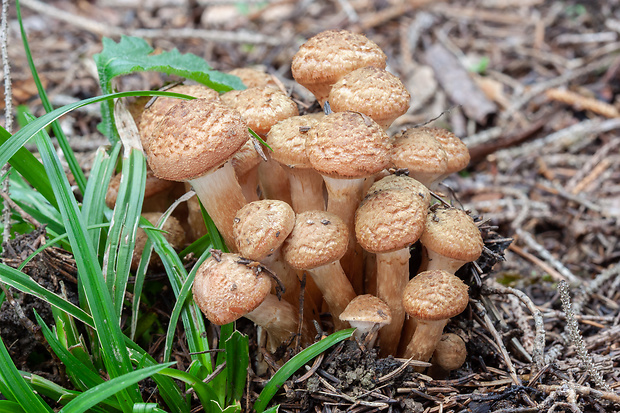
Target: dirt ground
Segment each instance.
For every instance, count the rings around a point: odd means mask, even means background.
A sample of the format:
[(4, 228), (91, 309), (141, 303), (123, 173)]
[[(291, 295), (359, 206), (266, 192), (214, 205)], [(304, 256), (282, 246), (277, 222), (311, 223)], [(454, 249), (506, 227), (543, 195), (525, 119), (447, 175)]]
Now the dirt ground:
[[(472, 284), (470, 308), (450, 323), (446, 330), (459, 334), (467, 343), (468, 357), (463, 367), (436, 381), (393, 359), (381, 360), (349, 343), (325, 355), (311, 375), (295, 376), (277, 398), (282, 411), (531, 412), (620, 412), (620, 99), (620, 1), (466, 0), (356, 0), (316, 1), (106, 0), (49, 1), (21, 0), (24, 21), (37, 67), (55, 106), (100, 94), (92, 56), (101, 50), (101, 36), (116, 38), (121, 34), (144, 37), (158, 49), (191, 52), (205, 58), (217, 70), (260, 64), (277, 77), (302, 107), (312, 104), (312, 96), (292, 81), (289, 62), (301, 43), (322, 30), (335, 28), (361, 32), (381, 46), (388, 57), (388, 70), (399, 76), (413, 97), (409, 111), (395, 122), (389, 133), (433, 120), (433, 126), (448, 127), (468, 144), (473, 160), (465, 173), (448, 178), (441, 190), (481, 219), (487, 249), (478, 266), (468, 266), (461, 275)], [(89, 170), (94, 149), (108, 142), (96, 130), (99, 109), (92, 105), (61, 120), (85, 170)], [(27, 67), (12, 8), (9, 47), (15, 104), (26, 104), (37, 116), (43, 113)], [(122, 78), (118, 90), (156, 89), (167, 79), (153, 73)], [(250, 387), (249, 400), (256, 396), (263, 378), (255, 377)]]

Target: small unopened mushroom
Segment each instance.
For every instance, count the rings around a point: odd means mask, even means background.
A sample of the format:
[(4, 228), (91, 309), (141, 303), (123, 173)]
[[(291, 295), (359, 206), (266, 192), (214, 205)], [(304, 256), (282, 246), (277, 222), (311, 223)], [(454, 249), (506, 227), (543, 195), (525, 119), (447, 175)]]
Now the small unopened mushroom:
[(286, 261), (295, 269), (308, 271), (321, 291), (332, 315), (335, 326), (337, 330), (349, 327), (347, 323), (340, 320), (339, 316), (356, 294), (341, 266), (339, 261), (346, 251), (349, 237), (347, 227), (343, 221), (336, 215), (323, 211), (308, 211), (297, 214), (294, 228), (282, 247), (282, 253)]
[(424, 271), (411, 279), (405, 288), (403, 296), (403, 305), (408, 315), (416, 319), (416, 327), (415, 332), (404, 353), (404, 357), (426, 362), (430, 359), (443, 333), (443, 329), (450, 319), (464, 311), (467, 306), (469, 298), (467, 285), (457, 277), (450, 273), (440, 270)]
[(454, 133), (442, 128), (428, 128), (422, 127), (422, 129), (428, 132), (439, 142), (446, 153), (447, 157), (447, 169), (444, 175), (437, 180), (440, 181), (445, 177), (453, 173), (458, 172), (467, 167), (471, 158), (467, 147)]
[(447, 170), (448, 158), (446, 153), (439, 142), (429, 133), (419, 128), (411, 128), (403, 132), (396, 135), (393, 144), (391, 158), (392, 166), (396, 168), (405, 169), (409, 170), (409, 175), (430, 188), (432, 184), (445, 174)]
[(398, 77), (380, 68), (370, 66), (361, 68), (347, 74), (334, 84), (329, 95), (329, 103), (333, 112), (340, 112), (346, 110), (363, 113), (369, 116), (383, 128), (387, 130), (394, 120), (405, 113), (409, 107), (410, 101), (410, 95)]
[(438, 342), (432, 357), (431, 362), (433, 365), (429, 370), (429, 374), (434, 378), (443, 378), (451, 371), (459, 368), (465, 363), (467, 356), (467, 352), (466, 345), (462, 338), (458, 335), (453, 333), (446, 333), (441, 336), (440, 342)]
[(392, 322), (380, 331), (381, 353), (385, 356), (396, 353), (405, 316), (402, 300), (403, 289), (409, 280), (409, 247), (418, 240), (425, 228), (426, 217), (430, 202), (430, 194), (426, 187), (410, 177), (390, 175), (374, 183), (368, 191), (356, 213), (355, 220), (356, 237), (361, 246), (367, 251), (376, 254), (376, 271), (377, 277), (376, 286), (377, 296), (386, 302), (392, 313)]
[(471, 217), (463, 210), (456, 208), (433, 206), (427, 216), (425, 228), (420, 240), (426, 250), (428, 262), (426, 270), (440, 269), (454, 274), (464, 264), (478, 259), (482, 253), (483, 243), (481, 233)]
[(235, 110), (215, 100), (196, 99), (183, 101), (171, 108), (155, 130), (152, 137), (145, 146), (148, 163), (155, 175), (163, 179), (177, 181), (188, 181), (193, 187), (205, 208), (223, 237), (229, 248), (234, 248), (234, 238), (232, 232), (233, 219), (237, 211), (247, 203), (235, 175), (234, 169), (229, 161), (233, 154), (242, 147), (249, 137), (247, 125)]
[[(274, 295), (270, 293), (272, 284), (271, 278), (257, 266), (253, 265), (251, 261), (230, 253), (217, 253), (208, 258), (198, 269), (193, 287), (193, 297), (203, 313), (213, 324), (222, 325), (232, 322), (243, 316), (249, 319), (266, 330), (269, 335), (268, 349), (272, 351), (284, 343), (290, 343), (292, 339), (297, 333), (298, 320), (297, 312), (292, 305), (285, 301), (280, 300)], [(308, 346), (310, 337), (307, 331), (302, 336), (303, 344)]]
[(351, 327), (356, 328), (354, 335), (358, 340), (365, 342), (367, 348), (373, 348), (377, 337), (377, 332), (383, 327), (387, 325), (391, 322), (391, 312), (389, 306), (382, 300), (375, 296), (368, 294), (364, 294), (354, 298), (340, 315), (340, 320), (349, 323)]
[(309, 39), (301, 46), (293, 58), (291, 68), (294, 79), (313, 93), (322, 107), (327, 98), (333, 84), (346, 74), (361, 67), (372, 66), (385, 69), (387, 57), (378, 45), (362, 35), (343, 30), (329, 30), (320, 33)]

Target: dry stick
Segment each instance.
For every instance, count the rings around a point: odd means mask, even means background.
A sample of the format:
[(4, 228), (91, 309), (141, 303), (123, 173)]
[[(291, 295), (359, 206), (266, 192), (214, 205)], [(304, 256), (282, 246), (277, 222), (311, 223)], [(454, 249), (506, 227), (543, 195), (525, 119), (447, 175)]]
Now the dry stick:
[[(7, 43), (8, 41), (8, 0), (3, 0), (2, 5), (2, 11), (0, 33), (0, 37), (4, 77), (5, 89), (5, 129), (12, 134), (12, 125), (13, 121), (12, 110), (12, 91), (10, 67), (8, 59)], [(10, 240), (11, 221), (11, 209), (6, 198), (3, 204), (2, 216), (3, 228), (3, 239), (6, 244)], [(8, 172), (10, 168), (10, 163), (3, 166), (0, 174), (4, 177), (2, 184), (2, 193), (9, 197), (10, 181)]]
[(505, 295), (509, 294), (518, 298), (529, 310), (534, 320), (535, 330), (535, 336), (532, 354), (532, 358), (538, 370), (542, 369), (545, 365), (544, 354), (546, 332), (544, 326), (542, 314), (527, 294), (519, 290), (497, 284), (492, 287), (483, 284), (482, 294), (500, 294)]
[(194, 38), (217, 42), (228, 42), (258, 44), (265, 44), (274, 46), (286, 43), (286, 39), (281, 39), (247, 31), (227, 31), (192, 29), (193, 28), (170, 29), (125, 29), (104, 24), (98, 21), (83, 17), (60, 9), (38, 0), (22, 0), (21, 4), (37, 12), (65, 22), (79, 28), (102, 36), (113, 37), (118, 37), (124, 34), (125, 35), (143, 38), (174, 38), (178, 39), (189, 38)]
[(580, 313), (583, 305), (588, 297), (594, 292), (600, 291), (600, 287), (606, 282), (619, 274), (620, 274), (620, 263), (617, 264), (603, 271), (592, 280), (587, 285), (573, 301), (573, 311), (576, 313)]
[(522, 385), (522, 383), (516, 372), (515, 368), (512, 362), (500, 335), (495, 328), (492, 321), (483, 305), (479, 302), (471, 300), (471, 302), (480, 316), (481, 316), (484, 321), (486, 327), (491, 334), (495, 340), (499, 348), (512, 380), (515, 385), (520, 386)]
[(578, 110), (588, 110), (602, 116), (609, 118), (620, 117), (620, 112), (612, 105), (594, 98), (587, 97), (577, 93), (563, 89), (553, 88), (546, 91), (545, 94), (548, 99), (557, 101), (569, 105)]
[[(573, 382), (572, 386), (576, 392), (580, 395), (585, 396), (591, 396), (597, 398), (608, 400), (616, 403), (620, 403), (620, 395), (613, 392), (604, 391), (600, 391), (590, 387), (579, 385)], [(562, 386), (556, 385), (550, 385), (538, 384), (537, 388), (545, 393), (549, 393), (557, 390)]]
[[(598, 169), (603, 165), (606, 160), (608, 164), (612, 164), (610, 160), (605, 158), (609, 152), (617, 147), (620, 143), (619, 139), (610, 140), (610, 141), (598, 149), (588, 160), (573, 177), (566, 182), (565, 187), (570, 193), (575, 194), (579, 193), (584, 188), (599, 175), (597, 174), (592, 178), (588, 178)], [(598, 174), (602, 173), (603, 169)]]
[(561, 281), (558, 285), (558, 290), (560, 294), (561, 302), (563, 310), (566, 315), (566, 329), (571, 342), (575, 347), (578, 355), (584, 365), (585, 369), (591, 377), (595, 385), (601, 388), (605, 391), (611, 391), (610, 388), (604, 380), (601, 373), (596, 367), (592, 358), (585, 347), (572, 307), (570, 299), (569, 286), (565, 281)]

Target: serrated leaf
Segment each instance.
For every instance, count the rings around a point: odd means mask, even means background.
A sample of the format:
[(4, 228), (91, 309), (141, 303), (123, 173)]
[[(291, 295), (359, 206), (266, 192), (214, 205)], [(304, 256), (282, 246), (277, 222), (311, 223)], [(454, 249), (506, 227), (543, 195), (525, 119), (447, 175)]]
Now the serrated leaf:
[(156, 71), (176, 75), (199, 82), (219, 92), (223, 92), (235, 89), (246, 89), (238, 77), (213, 70), (208, 63), (198, 56), (191, 54), (182, 54), (176, 49), (158, 54), (153, 54), (154, 50), (144, 39), (126, 36), (122, 36), (120, 42), (116, 43), (113, 39), (103, 38), (103, 51), (94, 57), (101, 80), (111, 81), (114, 77), (141, 71)]

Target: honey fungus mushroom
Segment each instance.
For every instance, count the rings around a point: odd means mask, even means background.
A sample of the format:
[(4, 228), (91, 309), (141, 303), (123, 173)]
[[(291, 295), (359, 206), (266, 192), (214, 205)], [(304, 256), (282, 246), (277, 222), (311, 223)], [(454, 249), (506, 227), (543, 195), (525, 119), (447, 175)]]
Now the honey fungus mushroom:
[[(296, 309), (286, 301), (280, 300), (274, 295), (270, 293), (272, 284), (270, 276), (259, 270), (260, 267), (249, 265), (250, 261), (236, 254), (226, 253), (214, 253), (198, 268), (193, 287), (193, 297), (200, 309), (211, 322), (218, 325), (226, 324), (234, 321), (243, 316), (249, 319), (266, 330), (269, 338), (268, 348), (271, 352), (284, 343), (290, 343), (293, 337), (297, 334), (298, 318)], [(304, 346), (309, 344), (309, 334), (306, 328), (302, 335), (302, 342)]]
[(340, 320), (349, 323), (351, 327), (356, 328), (354, 335), (358, 340), (364, 340), (367, 348), (373, 348), (377, 337), (377, 331), (390, 323), (392, 318), (389, 306), (382, 300), (375, 296), (368, 294), (364, 294), (354, 298), (340, 315)]
[(372, 66), (385, 69), (387, 57), (378, 45), (363, 35), (343, 30), (327, 30), (316, 35), (306, 41), (299, 49), (293, 58), (291, 68), (294, 79), (301, 85), (305, 87), (314, 94), (321, 106), (323, 106), (334, 83), (348, 73), (363, 67)]
[(235, 110), (217, 101), (201, 99), (183, 101), (173, 106), (166, 114), (144, 147), (149, 165), (157, 177), (168, 180), (189, 182), (196, 192), (200, 200), (222, 235), (228, 247), (234, 249), (234, 238), (232, 232), (233, 219), (237, 211), (247, 203), (229, 160), (249, 138), (247, 125)]

